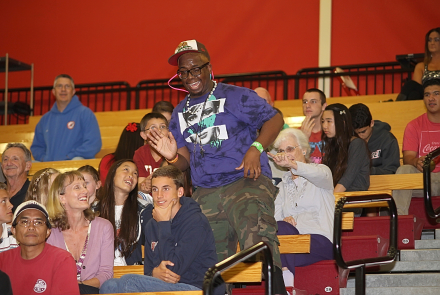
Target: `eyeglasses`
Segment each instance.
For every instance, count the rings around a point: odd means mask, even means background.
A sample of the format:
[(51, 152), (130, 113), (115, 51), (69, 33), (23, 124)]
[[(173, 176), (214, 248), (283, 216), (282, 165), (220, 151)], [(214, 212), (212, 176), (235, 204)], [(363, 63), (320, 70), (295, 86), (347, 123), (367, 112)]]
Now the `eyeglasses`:
[(55, 88), (60, 89), (67, 88), (65, 89), (70, 89), (73, 87), (69, 84), (64, 85), (60, 84), (57, 84), (55, 87)]
[(192, 76), (195, 77), (200, 75), (201, 74), (201, 70), (209, 64), (209, 62), (206, 63), (202, 65), (203, 66), (193, 68), (189, 70), (183, 71), (177, 71), (177, 75), (178, 75), (180, 79), (185, 79), (188, 77), (188, 73), (191, 73)]
[(440, 38), (438, 37), (434, 37), (436, 38), (430, 38), (429, 37), (428, 42), (439, 42), (440, 40)]
[(161, 125), (158, 127), (154, 125), (149, 128), (147, 128), (143, 131), (149, 131), (151, 128), (151, 130), (155, 130), (159, 129), (161, 131), (168, 130), (168, 127), (165, 125)]
[(278, 149), (278, 153), (290, 153), (294, 152), (295, 149), (299, 147), (299, 145), (295, 146), (287, 146), (285, 150), (281, 149)]
[(32, 220), (32, 221), (26, 219), (22, 219), (17, 222), (18, 225), (28, 228), (31, 222), (34, 226), (35, 227), (39, 227), (43, 226), (46, 222), (41, 220), (35, 219), (37, 220)]

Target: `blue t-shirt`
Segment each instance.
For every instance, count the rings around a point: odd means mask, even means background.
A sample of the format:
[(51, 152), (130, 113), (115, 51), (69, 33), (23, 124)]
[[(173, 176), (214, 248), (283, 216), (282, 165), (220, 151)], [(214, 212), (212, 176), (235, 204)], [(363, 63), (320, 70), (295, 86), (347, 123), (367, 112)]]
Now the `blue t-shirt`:
[[(170, 129), (177, 142), (178, 148), (186, 146), (190, 154), (190, 165), (193, 185), (197, 187), (212, 188), (227, 185), (243, 177), (243, 170), (236, 170), (241, 164), (245, 154), (257, 137), (257, 130), (261, 128), (264, 123), (276, 115), (277, 111), (250, 89), (219, 83), (213, 94), (205, 104), (205, 101), (209, 94), (196, 98), (191, 98), (189, 108), (186, 107), (186, 99), (180, 102), (174, 110), (170, 124)], [(271, 172), (268, 162), (267, 154), (263, 152), (260, 158), (262, 173), (271, 179)]]

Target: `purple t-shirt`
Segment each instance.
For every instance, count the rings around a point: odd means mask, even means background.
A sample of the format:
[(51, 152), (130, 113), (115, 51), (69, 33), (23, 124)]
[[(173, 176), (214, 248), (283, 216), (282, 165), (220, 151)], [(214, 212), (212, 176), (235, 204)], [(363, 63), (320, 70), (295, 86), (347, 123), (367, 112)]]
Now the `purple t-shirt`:
[[(191, 98), (189, 108), (186, 107), (186, 99), (180, 102), (174, 110), (170, 124), (170, 129), (177, 142), (178, 148), (186, 146), (190, 154), (190, 165), (193, 185), (208, 188), (212, 188), (227, 185), (243, 177), (243, 170), (236, 170), (241, 164), (245, 154), (257, 137), (257, 130), (261, 128), (264, 123), (276, 115), (277, 111), (250, 89), (219, 83), (214, 93), (205, 104), (205, 101), (209, 94), (196, 98)], [(271, 172), (268, 162), (267, 154), (263, 152), (260, 158), (262, 173), (271, 179)]]

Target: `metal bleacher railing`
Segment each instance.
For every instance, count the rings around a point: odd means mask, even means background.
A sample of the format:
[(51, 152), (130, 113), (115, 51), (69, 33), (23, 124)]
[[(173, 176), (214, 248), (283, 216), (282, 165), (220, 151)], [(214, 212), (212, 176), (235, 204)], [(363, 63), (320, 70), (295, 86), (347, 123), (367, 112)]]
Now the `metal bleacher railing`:
[[(87, 84), (75, 84), (76, 93), (83, 104), (90, 108), (93, 112), (104, 111), (112, 111), (132, 109), (131, 102), (131, 98), (132, 90), (130, 86), (127, 82), (122, 81), (118, 82), (93, 83)], [(42, 86), (40, 87), (34, 87), (34, 102), (33, 115), (42, 115), (49, 111), (56, 99), (52, 94), (52, 86)], [(9, 102), (22, 102), (30, 104), (30, 93), (29, 88), (17, 88), (8, 90)], [(8, 124), (21, 124), (26, 123), (27, 117), (11, 113), (8, 117)], [(0, 102), (4, 100), (4, 93), (0, 89)], [(3, 121), (3, 115), (0, 115), (0, 119)]]
[[(413, 67), (402, 68), (399, 62), (380, 63), (338, 66), (345, 73), (334, 73), (334, 67), (300, 69), (295, 75), (288, 75), (282, 71), (277, 71), (220, 75), (215, 76), (216, 81), (246, 87), (253, 89), (260, 86), (269, 90), (274, 100), (300, 99), (302, 94), (309, 88), (319, 88), (330, 93), (330, 97), (343, 96), (342, 87), (338, 77), (343, 76), (350, 76), (357, 86), (360, 94), (365, 95), (395, 93), (399, 93), (405, 80), (411, 77)], [(168, 79), (142, 80), (135, 87), (131, 87), (127, 82), (113, 82), (76, 85), (76, 93), (83, 104), (95, 111), (107, 111), (152, 108), (157, 101), (163, 100), (170, 101), (174, 106), (186, 96), (185, 92), (172, 90), (167, 84)], [(52, 86), (34, 87), (34, 104), (33, 115), (41, 115), (49, 111), (55, 100), (51, 93)], [(29, 88), (9, 89), (9, 102), (24, 102), (30, 104)], [(15, 124), (26, 123), (27, 117), (12, 114), (8, 116), (8, 124)], [(171, 83), (172, 87), (183, 88), (179, 79), (174, 79)], [(0, 89), (0, 102), (4, 100), (4, 94)], [(4, 116), (0, 115), (1, 123)], [(322, 83), (325, 79), (328, 83)]]
[[(263, 261), (263, 273), (266, 281), (265, 286), (265, 294), (270, 295), (274, 294), (273, 275), (274, 268), (272, 255), (269, 246), (264, 242), (260, 242), (249, 248), (244, 250), (243, 250), (218, 263), (206, 272), (203, 284), (203, 294), (209, 295), (214, 294), (213, 291), (214, 286), (218, 285), (224, 282), (221, 276), (222, 272), (236, 265), (241, 262), (248, 262)], [(260, 253), (263, 255), (256, 255)]]
[(399, 93), (402, 85), (407, 79), (411, 79), (411, 75), (414, 69), (413, 67), (408, 67), (402, 68), (401, 63), (397, 62), (390, 62), (374, 63), (353, 65), (339, 66), (345, 73), (335, 73), (335, 67), (308, 68), (297, 71), (297, 78), (295, 86), (295, 98), (299, 98), (301, 94), (310, 88), (319, 88), (325, 92), (328, 89), (325, 89), (326, 84), (324, 82), (323, 87), (319, 87), (319, 80), (325, 78), (330, 78), (329, 85), (329, 89), (330, 97), (338, 97), (343, 95), (343, 87), (338, 78), (341, 76), (350, 76), (361, 94), (368, 95), (394, 93)]
[[(355, 295), (366, 295), (365, 267), (386, 264), (393, 262), (397, 254), (397, 230), (398, 226), (397, 219), (397, 209), (394, 201), (391, 195), (381, 194), (374, 195), (354, 197), (344, 197), (339, 199), (335, 207), (333, 240), (334, 258), (338, 266), (344, 269), (355, 270), (356, 274), (355, 283)], [(380, 202), (383, 201), (387, 202), (390, 218), (389, 245), (387, 253), (385, 256), (368, 258), (349, 261), (345, 261), (342, 255), (342, 245), (341, 241), (342, 233), (342, 218), (343, 208), (345, 204), (356, 204), (376, 202)]]
[[(172, 89), (167, 85), (168, 79), (158, 79), (156, 80), (144, 80), (139, 82), (136, 86), (136, 109), (148, 108), (152, 108), (155, 103), (162, 100), (166, 100), (169, 101), (175, 105), (185, 97), (186, 93), (181, 91), (176, 91)], [(275, 92), (280, 84), (282, 88), (287, 81), (283, 78), (288, 75), (282, 71), (270, 71), (268, 72), (244, 73), (221, 75), (215, 75), (215, 81), (246, 87), (253, 89), (260, 86), (267, 88), (271, 88), (275, 85)], [(183, 88), (183, 86), (179, 79), (173, 79), (170, 84), (174, 87), (179, 88)]]
[(435, 164), (432, 160), (439, 156), (440, 156), (440, 147), (426, 154), (423, 164), (423, 179), (424, 197), (425, 207), (427, 214), (430, 218), (436, 219), (440, 217), (440, 207), (434, 209), (432, 201), (431, 180), (431, 171), (435, 168)]

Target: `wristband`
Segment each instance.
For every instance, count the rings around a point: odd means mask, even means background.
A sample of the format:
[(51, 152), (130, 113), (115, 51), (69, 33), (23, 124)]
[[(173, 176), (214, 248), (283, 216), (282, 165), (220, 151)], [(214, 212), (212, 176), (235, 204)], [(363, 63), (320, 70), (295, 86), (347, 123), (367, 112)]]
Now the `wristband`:
[(170, 160), (166, 159), (166, 161), (170, 164), (176, 163), (178, 159), (178, 153), (175, 158), (172, 160)]
[(264, 149), (261, 143), (256, 141), (255, 141), (250, 145), (253, 146), (261, 153), (265, 150)]

